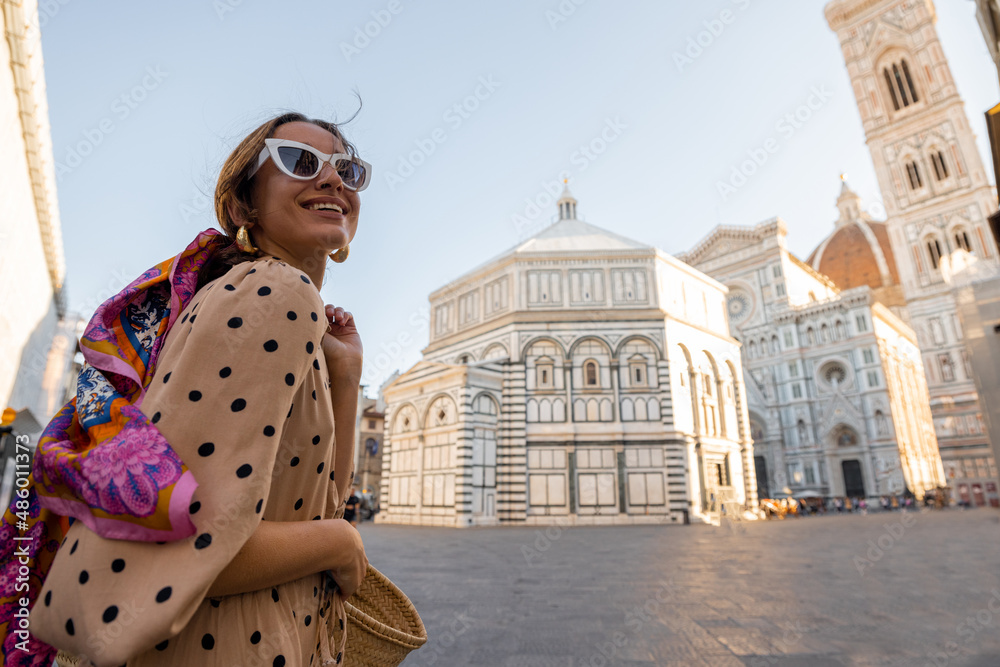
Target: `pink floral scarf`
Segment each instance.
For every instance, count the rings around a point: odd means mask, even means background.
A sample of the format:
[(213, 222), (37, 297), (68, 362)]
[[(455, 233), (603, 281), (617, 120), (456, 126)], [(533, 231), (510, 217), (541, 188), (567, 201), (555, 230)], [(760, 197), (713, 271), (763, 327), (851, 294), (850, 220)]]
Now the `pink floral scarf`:
[(155, 370), (167, 333), (196, 292), (200, 270), (227, 244), (226, 237), (211, 228), (199, 234), (182, 253), (147, 270), (121, 292), (102, 304), (90, 321), (80, 343), (85, 362), (78, 378), (76, 396), (57, 413), (40, 436), (27, 486), (18, 487), (0, 525), (0, 635), (4, 666), (43, 667), (51, 666), (56, 650), (30, 636), (22, 619), (25, 597), (32, 607), (71, 521), (78, 520), (103, 538), (143, 541), (169, 541), (187, 538), (196, 531), (187, 510), (198, 483), (162, 435), (139, 409)]

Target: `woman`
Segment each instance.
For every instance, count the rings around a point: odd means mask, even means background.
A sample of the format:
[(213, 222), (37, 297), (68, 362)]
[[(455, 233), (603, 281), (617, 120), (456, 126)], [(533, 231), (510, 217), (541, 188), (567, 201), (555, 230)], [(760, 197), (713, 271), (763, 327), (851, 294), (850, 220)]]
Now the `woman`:
[[(85, 513), (69, 529), (31, 613), (31, 629), (36, 638), (102, 665), (289, 665), (339, 664), (341, 655), (330, 639), (337, 604), (358, 590), (368, 563), (358, 531), (341, 517), (352, 484), (353, 432), (362, 363), (362, 345), (351, 314), (340, 307), (324, 306), (319, 294), (328, 255), (342, 262), (357, 229), (361, 191), (370, 179), (370, 165), (359, 159), (335, 125), (287, 113), (263, 124), (242, 141), (223, 165), (215, 195), (216, 213), (228, 238), (196, 239), (199, 250), (169, 265), (172, 282), (194, 263), (198, 289), (170, 319), (171, 326), (136, 404), (163, 441), (158, 452), (173, 450), (197, 485), (191, 494), (182, 474), (171, 488), (170, 513), (179, 503), (193, 527), (181, 538), (174, 532), (166, 540), (106, 539), (98, 534), (103, 523)], [(101, 498), (117, 493), (125, 502), (138, 484), (134, 473), (151, 453), (149, 436), (105, 461), (108, 482)], [(52, 472), (35, 465), (36, 478)], [(86, 428), (87, 415), (74, 414)]]

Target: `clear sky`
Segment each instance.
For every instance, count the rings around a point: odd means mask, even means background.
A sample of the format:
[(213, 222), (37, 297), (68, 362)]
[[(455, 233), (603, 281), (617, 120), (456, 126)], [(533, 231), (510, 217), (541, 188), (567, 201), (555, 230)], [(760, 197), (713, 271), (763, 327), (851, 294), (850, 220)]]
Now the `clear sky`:
[[(42, 36), (68, 273), (69, 306), (89, 318), (98, 304), (150, 266), (180, 251), (201, 230), (216, 225), (210, 198), (221, 162), (244, 135), (269, 116), (290, 109), (336, 121), (354, 114), (359, 94), (364, 108), (343, 130), (374, 168), (348, 262), (331, 266), (322, 295), (354, 313), (366, 347), (365, 383), (374, 388), (394, 369), (404, 370), (417, 361), (428, 340), (427, 294), (531, 234), (555, 218), (554, 203), (536, 212), (531, 201), (546, 203), (546, 184), (568, 175), (582, 219), (675, 254), (688, 250), (717, 224), (750, 225), (778, 215), (788, 222), (790, 248), (804, 259), (832, 227), (841, 171), (875, 214), (880, 212), (880, 195), (837, 39), (826, 25), (821, 0), (631, 0), (512, 0), (485, 2), (206, 0), (176, 0), (158, 3), (43, 0)], [(938, 0), (938, 29), (989, 173), (993, 174), (983, 112), (1000, 100), (996, 75), (968, 0)], [(723, 197), (717, 184), (770, 137), (779, 147), (743, 186)], [(816, 93), (813, 116), (791, 132), (776, 125)], [(704, 47), (685, 63), (677, 59), (700, 34)], [(728, 25), (715, 21), (728, 9)]]

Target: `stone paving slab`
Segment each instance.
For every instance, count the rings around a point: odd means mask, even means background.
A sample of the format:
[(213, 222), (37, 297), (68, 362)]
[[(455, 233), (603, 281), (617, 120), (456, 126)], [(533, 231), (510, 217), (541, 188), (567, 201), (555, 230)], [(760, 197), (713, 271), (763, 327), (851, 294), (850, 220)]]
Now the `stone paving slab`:
[(813, 517), (722, 526), (623, 526), (446, 528), (361, 524), (368, 559), (409, 594), (429, 630), (429, 643), (404, 661), (407, 666), (509, 667), (696, 666), (826, 667), (837, 666), (1000, 667), (1000, 510), (982, 509)]

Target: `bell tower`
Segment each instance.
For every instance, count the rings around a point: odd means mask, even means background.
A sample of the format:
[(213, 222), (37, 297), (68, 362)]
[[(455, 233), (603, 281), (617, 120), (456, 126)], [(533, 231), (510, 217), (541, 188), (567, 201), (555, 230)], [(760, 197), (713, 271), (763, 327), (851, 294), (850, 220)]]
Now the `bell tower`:
[(991, 247), (987, 216), (997, 208), (996, 192), (989, 182), (969, 123), (935, 27), (936, 13), (932, 0), (834, 0), (826, 5), (825, 17), (839, 40), (887, 213), (886, 222), (911, 325), (916, 332), (927, 375), (933, 416), (943, 459), (949, 459), (948, 449), (961, 447), (967, 455), (984, 443), (979, 404), (950, 282), (953, 253), (969, 253), (979, 261), (997, 263), (995, 247)]

